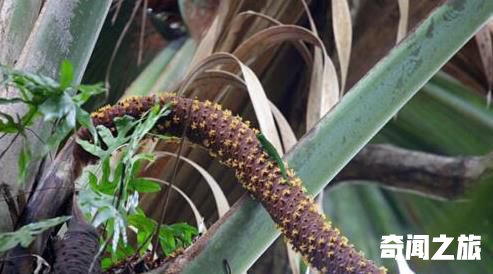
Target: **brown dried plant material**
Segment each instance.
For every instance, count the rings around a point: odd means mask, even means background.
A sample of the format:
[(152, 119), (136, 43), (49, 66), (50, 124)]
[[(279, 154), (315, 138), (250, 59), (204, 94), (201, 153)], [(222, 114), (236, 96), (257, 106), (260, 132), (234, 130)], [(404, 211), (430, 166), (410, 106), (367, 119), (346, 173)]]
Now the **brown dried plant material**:
[[(180, 135), (187, 123), (186, 135), (192, 142), (203, 145), (209, 152), (212, 157), (218, 157), (223, 164), (234, 169), (237, 177), (244, 188), (262, 203), (289, 243), (302, 254), (305, 260), (323, 273), (386, 273), (385, 268), (379, 268), (355, 249), (341, 233), (323, 214), (303, 187), (301, 179), (297, 177), (292, 169), (288, 169), (287, 179), (283, 177), (278, 163), (265, 152), (257, 138), (258, 130), (250, 127), (248, 121), (243, 121), (239, 116), (233, 116), (229, 110), (223, 110), (222, 106), (208, 101), (203, 102), (171, 95), (166, 95), (159, 97), (152, 96), (144, 97), (133, 97), (120, 102), (112, 107), (107, 107), (93, 114), (94, 125), (101, 125), (114, 129), (113, 118), (128, 115), (138, 118), (155, 104), (171, 104), (171, 114), (161, 120), (155, 130), (159, 133)], [(79, 147), (75, 151), (77, 159), (88, 162), (97, 160)], [(90, 141), (91, 137), (87, 129), (80, 129), (79, 138)]]
[(475, 35), (475, 39), (478, 46), (479, 55), (480, 55), (483, 68), (487, 81), (488, 88), (487, 95), (487, 103), (489, 107), (491, 100), (491, 92), (493, 84), (493, 45), (492, 38), (487, 24)]

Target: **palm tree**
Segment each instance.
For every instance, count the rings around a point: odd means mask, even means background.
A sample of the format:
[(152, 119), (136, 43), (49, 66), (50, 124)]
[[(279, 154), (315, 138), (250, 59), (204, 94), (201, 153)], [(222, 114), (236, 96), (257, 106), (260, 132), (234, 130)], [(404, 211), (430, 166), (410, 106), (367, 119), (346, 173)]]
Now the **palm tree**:
[[(492, 82), (491, 26), (480, 29), (491, 17), (493, 4), (479, 1), (449, 1), (443, 4), (426, 1), (332, 1), (310, 1), (309, 7), (302, 1), (223, 1), (212, 18), (217, 1), (179, 1), (183, 17), (193, 38), (179, 38), (164, 31), (170, 40), (162, 39), (155, 30), (169, 29), (170, 22), (158, 20), (173, 13), (165, 1), (117, 1), (18, 1), (2, 0), (1, 63), (56, 78), (59, 63), (66, 58), (74, 65), (75, 83), (105, 81), (110, 88), (108, 95), (85, 106), (95, 108), (104, 100), (112, 104), (122, 96), (146, 95), (174, 89), (184, 96), (216, 101), (254, 123), (267, 137), (302, 179), (311, 194), (325, 193), (317, 198), (327, 214), (351, 241), (371, 259), (395, 272), (407, 264), (380, 258), (381, 236), (391, 234), (447, 234), (456, 238), (460, 234), (482, 235), (482, 262), (435, 262), (413, 258), (408, 264), (418, 273), (485, 272), (492, 264), (486, 258), (490, 251), (488, 215), (488, 176), (492, 156), (485, 156), (491, 149), (492, 114), (487, 105)], [(161, 142), (151, 145), (158, 159), (140, 172), (139, 176), (163, 181), (173, 177), (172, 184), (191, 198), (205, 222), (178, 196), (170, 193), (168, 206), (167, 189), (140, 197), (140, 203), (147, 215), (159, 221), (164, 206), (167, 224), (185, 221), (209, 228), (179, 259), (165, 264), (160, 273), (173, 273), (177, 269), (187, 273), (222, 273), (229, 267), (233, 273), (246, 272), (279, 235), (266, 211), (235, 184), (234, 174), (191, 145), (179, 145)], [(1, 181), (9, 185), (14, 196), (20, 190), (35, 193), (44, 187), (42, 178), (57, 159), (32, 160), (23, 186), (17, 183), (19, 155), (25, 142), (10, 135), (0, 140), (1, 147), (9, 147), (2, 159)], [(253, 267), (253, 273), (300, 271), (300, 259), (290, 251), (285, 256), (285, 245), (279, 240)], [(3, 209), (2, 227), (4, 231), (32, 222), (57, 216), (56, 203), (31, 219), (9, 217), (13, 213)], [(40, 122), (32, 126), (28, 141), (34, 149), (53, 131), (47, 123)], [(60, 204), (72, 191), (43, 191), (44, 198), (58, 196)], [(0, 105), (0, 111), (11, 114), (26, 111), (21, 105)], [(179, 166), (163, 151), (179, 153), (183, 158)], [(189, 75), (194, 75), (190, 87), (184, 88)], [(202, 31), (207, 21), (211, 24), (206, 33)], [(152, 14), (146, 14), (146, 7), (155, 8)]]

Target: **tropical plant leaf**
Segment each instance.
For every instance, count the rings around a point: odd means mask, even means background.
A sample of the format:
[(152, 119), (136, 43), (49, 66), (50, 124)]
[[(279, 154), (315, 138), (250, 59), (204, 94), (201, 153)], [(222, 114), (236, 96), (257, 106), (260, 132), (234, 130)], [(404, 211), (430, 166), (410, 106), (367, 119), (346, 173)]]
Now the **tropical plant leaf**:
[(47, 229), (56, 226), (65, 222), (71, 218), (70, 216), (66, 216), (62, 217), (58, 217), (41, 221), (23, 226), (19, 229), (13, 232), (0, 233), (0, 252), (6, 251), (20, 244), (23, 247), (27, 247), (35, 238), (38, 235)]

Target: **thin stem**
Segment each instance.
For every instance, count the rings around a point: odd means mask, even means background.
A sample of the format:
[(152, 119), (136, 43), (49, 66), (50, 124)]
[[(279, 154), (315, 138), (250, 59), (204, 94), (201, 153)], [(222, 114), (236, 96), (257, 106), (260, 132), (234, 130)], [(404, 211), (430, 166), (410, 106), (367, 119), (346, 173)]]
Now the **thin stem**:
[[(138, 0), (135, 5), (130, 17), (118, 39), (114, 49), (111, 56), (109, 63), (107, 67), (105, 79), (106, 86), (109, 87), (109, 79), (111, 70), (117, 53), (123, 41), (123, 40), (127, 33), (131, 24), (133, 21), (142, 2), (142, 0)], [(107, 95), (108, 96), (108, 88), (106, 96)]]
[[(162, 209), (161, 210), (161, 215), (158, 224), (156, 233), (154, 236), (152, 253), (150, 254), (155, 254), (158, 242), (160, 230), (162, 223), (164, 222), (166, 210), (168, 205), (169, 199), (169, 194), (174, 183), (176, 179), (176, 173), (177, 175), (179, 161), (182, 154), (183, 149), (185, 141), (186, 132), (188, 128), (190, 123), (190, 119), (187, 119), (183, 128), (182, 135), (179, 146), (178, 152), (175, 161), (173, 169), (172, 177), (169, 184), (166, 188), (165, 193), (165, 201)], [(188, 110), (189, 115), (191, 115), (192, 105), (191, 103)]]
[(0, 153), (0, 159), (4, 158), (3, 157), (10, 148), (14, 143), (20, 134), (20, 132), (17, 132), (15, 136), (12, 139), (5, 149)]

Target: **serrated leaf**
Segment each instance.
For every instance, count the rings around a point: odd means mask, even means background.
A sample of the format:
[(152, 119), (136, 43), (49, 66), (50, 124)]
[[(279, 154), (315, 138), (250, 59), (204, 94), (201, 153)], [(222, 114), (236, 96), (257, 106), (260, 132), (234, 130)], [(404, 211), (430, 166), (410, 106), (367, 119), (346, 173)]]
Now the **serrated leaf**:
[(76, 143), (80, 145), (84, 150), (90, 153), (95, 156), (100, 157), (100, 155), (105, 155), (105, 151), (102, 149), (97, 145), (95, 145), (85, 140), (83, 140), (78, 138), (77, 140), (76, 138)]
[(136, 123), (132, 117), (128, 116), (123, 116), (115, 119), (115, 124), (117, 131), (117, 136), (113, 136), (111, 130), (99, 124), (96, 128), (97, 133), (108, 148), (104, 150), (98, 146), (83, 140), (76, 140), (83, 148), (83, 149), (96, 156), (102, 159), (106, 158), (112, 154), (112, 152), (126, 144), (131, 137), (130, 136), (126, 136)]
[(132, 190), (143, 193), (153, 192), (157, 192), (161, 190), (160, 184), (157, 183), (151, 180), (140, 178), (134, 178), (136, 179), (132, 179), (129, 183), (129, 189)]
[[(59, 96), (51, 96), (39, 106), (38, 110), (43, 116), (45, 121), (53, 121), (56, 119), (62, 119), (68, 115), (72, 115), (75, 117), (75, 105), (71, 98), (68, 94), (63, 94)], [(73, 126), (75, 128), (75, 120), (76, 119), (72, 119), (74, 121)], [(74, 112), (74, 115), (69, 113)]]
[(111, 206), (106, 206), (108, 207), (100, 208), (100, 209), (97, 214), (92, 223), (95, 227), (97, 227), (103, 223), (109, 220), (114, 220), (117, 218), (118, 214), (118, 213), (115, 208)]
[(79, 91), (78, 92), (73, 98), (74, 102), (78, 105), (80, 106), (86, 102), (92, 97), (96, 95), (104, 93), (107, 89), (101, 84), (96, 84), (94, 85), (80, 85), (75, 88)]
[(14, 232), (0, 233), (0, 252), (6, 251), (20, 244), (23, 247), (27, 247), (35, 238), (38, 235), (47, 229), (60, 224), (70, 219), (70, 216), (65, 216), (63, 217), (58, 217), (37, 222), (26, 225)]
[(97, 176), (93, 173), (89, 171), (88, 174), (88, 180), (89, 186), (93, 189), (97, 189), (98, 185), (98, 180)]
[(132, 117), (127, 115), (123, 115), (125, 116), (115, 118), (114, 122), (118, 133), (121, 134), (125, 135), (134, 127), (136, 123), (135, 118)]
[(0, 132), (9, 133), (15, 133), (19, 131), (20, 126), (19, 124), (15, 122), (14, 118), (12, 116), (2, 112), (0, 112)]
[(113, 195), (116, 189), (119, 185), (120, 180), (122, 175), (123, 165), (121, 162), (117, 164), (116, 168), (112, 172), (110, 164), (110, 158), (106, 157), (108, 158), (103, 159), (102, 166), (101, 164), (102, 170), (102, 174), (100, 182), (92, 189), (95, 191), (109, 195)]
[(165, 226), (163, 226), (160, 231), (159, 234), (160, 243), (163, 250), (166, 256), (169, 256), (172, 252), (176, 250), (176, 241), (174, 236), (170, 230)]
[(169, 228), (174, 232), (175, 236), (180, 237), (184, 242), (184, 244), (189, 245), (192, 243), (192, 237), (198, 235), (198, 231), (197, 228), (186, 223), (178, 223), (176, 224), (169, 225)]
[(96, 132), (96, 128), (95, 128), (89, 113), (83, 109), (77, 106), (76, 111), (76, 115), (77, 121), (80, 125), (81, 126), (89, 130), (89, 131), (93, 137), (93, 141), (96, 145), (98, 140), (97, 137)]
[(109, 177), (111, 176), (110, 159), (108, 158), (104, 158), (101, 163), (102, 175), (101, 181), (104, 183), (109, 181)]
[(47, 143), (46, 143), (49, 149), (50, 150), (56, 148), (66, 137), (75, 127), (75, 111), (71, 111), (66, 117), (61, 120), (55, 125), (55, 129), (48, 139)]
[(111, 258), (103, 258), (101, 261), (101, 267), (104, 271), (105, 270), (111, 267), (113, 263), (113, 262)]
[(120, 136), (114, 137), (113, 135), (111, 131), (111, 130), (104, 126), (100, 125), (99, 124), (96, 128), (96, 129), (103, 142), (108, 146), (108, 150), (109, 150), (118, 146), (124, 143), (126, 142), (120, 138), (117, 138)]

